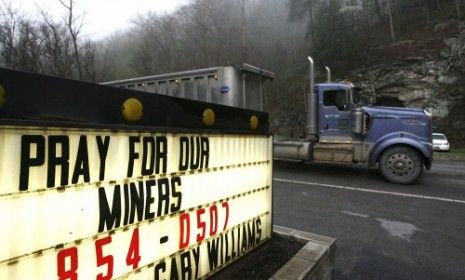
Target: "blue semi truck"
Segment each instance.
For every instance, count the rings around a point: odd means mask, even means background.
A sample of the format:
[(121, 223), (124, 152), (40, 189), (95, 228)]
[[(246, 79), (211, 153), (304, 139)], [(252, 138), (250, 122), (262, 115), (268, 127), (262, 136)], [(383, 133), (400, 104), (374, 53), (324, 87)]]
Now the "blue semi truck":
[(369, 106), (364, 101), (361, 89), (355, 87), (349, 83), (326, 83), (314, 84), (314, 71), (313, 60), (309, 56), (310, 69), (310, 92), (307, 98), (307, 137), (299, 141), (283, 140), (274, 142), (274, 157), (279, 158), (344, 165), (365, 164), (368, 168), (379, 167), (381, 173), (387, 181), (403, 184), (410, 184), (420, 177), (424, 169), (431, 169), (433, 156), (432, 141), (432, 114), (426, 110), (419, 109)]

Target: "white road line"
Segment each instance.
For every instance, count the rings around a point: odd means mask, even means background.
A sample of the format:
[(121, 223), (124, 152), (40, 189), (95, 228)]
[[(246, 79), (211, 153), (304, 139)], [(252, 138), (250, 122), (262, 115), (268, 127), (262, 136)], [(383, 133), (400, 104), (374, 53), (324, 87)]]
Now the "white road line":
[(393, 192), (389, 191), (384, 191), (371, 189), (359, 188), (345, 186), (329, 184), (325, 184), (321, 183), (304, 181), (292, 180), (287, 179), (275, 178), (274, 181), (295, 184), (299, 184), (311, 186), (316, 186), (330, 188), (348, 190), (353, 191), (357, 191), (370, 193), (383, 194), (388, 195), (405, 197), (421, 199), (432, 200), (447, 202), (454, 203), (465, 204), (465, 200), (459, 200), (440, 197), (429, 196), (412, 194), (408, 193)]
[(341, 213), (352, 216), (364, 218), (369, 218), (369, 215), (358, 213), (349, 211), (345, 210), (347, 211), (341, 211)]

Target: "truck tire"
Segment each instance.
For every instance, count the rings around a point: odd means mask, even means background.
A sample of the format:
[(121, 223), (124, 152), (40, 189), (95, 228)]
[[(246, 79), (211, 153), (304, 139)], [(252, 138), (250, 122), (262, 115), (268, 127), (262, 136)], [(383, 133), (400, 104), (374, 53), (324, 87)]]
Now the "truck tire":
[(391, 182), (401, 184), (410, 184), (414, 182), (422, 174), (423, 170), (423, 164), (421, 155), (419, 155), (417, 151), (408, 147), (398, 146), (387, 149), (383, 152), (381, 156), (379, 161), (379, 165), (381, 173), (385, 179)]

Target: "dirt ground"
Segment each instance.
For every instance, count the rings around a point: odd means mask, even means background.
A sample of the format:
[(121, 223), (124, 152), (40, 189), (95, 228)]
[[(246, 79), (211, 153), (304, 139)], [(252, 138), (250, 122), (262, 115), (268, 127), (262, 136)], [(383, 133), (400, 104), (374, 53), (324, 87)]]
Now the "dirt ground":
[(218, 273), (212, 276), (210, 279), (219, 280), (228, 279), (232, 280), (237, 279), (237, 280), (268, 279), (276, 272), (302, 248), (305, 244), (301, 242), (273, 234), (271, 239), (261, 246), (227, 267)]

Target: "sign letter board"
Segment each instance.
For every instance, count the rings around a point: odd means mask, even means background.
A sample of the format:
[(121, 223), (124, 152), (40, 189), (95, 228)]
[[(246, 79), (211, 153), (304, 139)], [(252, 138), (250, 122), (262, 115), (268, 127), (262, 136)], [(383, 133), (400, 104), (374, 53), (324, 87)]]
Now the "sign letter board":
[(242, 256), (271, 237), (272, 159), (272, 140), (269, 134), (234, 134), (181, 132), (105, 130), (88, 128), (32, 127), (4, 125), (0, 127), (0, 279), (196, 279), (208, 276)]

